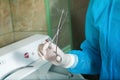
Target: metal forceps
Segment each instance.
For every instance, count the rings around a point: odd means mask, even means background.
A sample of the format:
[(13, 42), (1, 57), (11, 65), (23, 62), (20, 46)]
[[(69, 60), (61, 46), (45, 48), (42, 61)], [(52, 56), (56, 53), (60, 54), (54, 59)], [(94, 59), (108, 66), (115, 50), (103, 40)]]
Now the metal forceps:
[[(57, 30), (52, 40), (48, 39), (47, 38), (46, 42), (50, 41), (49, 45), (48, 43), (48, 48), (51, 49), (52, 45), (51, 45), (53, 41), (56, 45), (56, 51), (55, 49), (54, 53), (56, 57), (56, 62), (60, 63), (62, 61), (62, 57), (58, 54), (57, 49), (59, 37), (60, 32), (65, 22), (67, 15), (67, 11), (66, 14), (64, 10), (62, 10), (61, 14), (58, 25), (57, 26)], [(44, 56), (44, 53), (42, 51), (44, 46), (44, 42), (43, 44), (40, 44), (38, 48), (38, 51), (41, 53), (37, 55), (41, 56), (39, 57)]]
[[(62, 57), (57, 53), (57, 49), (59, 37), (60, 32), (65, 22), (67, 16), (67, 12), (66, 14), (64, 10), (62, 10), (61, 14), (57, 28), (56, 34), (54, 36), (52, 40), (52, 42), (55, 42), (56, 46), (56, 51), (54, 52), (56, 55), (56, 60), (58, 63), (62, 61)], [(48, 49), (49, 47), (50, 49), (51, 44), (50, 42)]]

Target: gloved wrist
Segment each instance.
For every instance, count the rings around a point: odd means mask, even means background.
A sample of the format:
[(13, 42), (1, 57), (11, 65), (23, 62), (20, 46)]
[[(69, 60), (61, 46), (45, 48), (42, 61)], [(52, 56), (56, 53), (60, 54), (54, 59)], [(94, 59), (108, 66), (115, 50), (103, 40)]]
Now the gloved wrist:
[(61, 65), (62, 67), (67, 68), (73, 68), (77, 65), (78, 59), (77, 55), (71, 54), (64, 54), (63, 61), (62, 59)]
[(76, 64), (78, 60), (78, 57), (76, 55), (72, 54), (64, 54), (64, 53), (58, 46), (56, 50), (56, 45), (52, 43), (47, 42), (44, 44), (40, 44), (39, 49), (38, 47), (39, 52), (39, 56), (44, 60), (46, 60), (50, 62), (55, 65), (64, 67), (65, 68), (71, 68), (75, 66), (75, 62)]

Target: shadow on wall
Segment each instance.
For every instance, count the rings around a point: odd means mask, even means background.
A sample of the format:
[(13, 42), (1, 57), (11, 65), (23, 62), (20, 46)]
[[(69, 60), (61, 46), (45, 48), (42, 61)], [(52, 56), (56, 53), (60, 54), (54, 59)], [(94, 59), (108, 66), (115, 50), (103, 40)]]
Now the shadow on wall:
[(90, 0), (71, 0), (70, 5), (71, 11), (70, 9), (71, 17), (72, 30), (73, 34), (73, 48), (75, 49), (79, 49), (79, 47), (82, 42), (85, 38), (84, 30), (85, 24), (85, 17), (88, 5), (89, 1)]

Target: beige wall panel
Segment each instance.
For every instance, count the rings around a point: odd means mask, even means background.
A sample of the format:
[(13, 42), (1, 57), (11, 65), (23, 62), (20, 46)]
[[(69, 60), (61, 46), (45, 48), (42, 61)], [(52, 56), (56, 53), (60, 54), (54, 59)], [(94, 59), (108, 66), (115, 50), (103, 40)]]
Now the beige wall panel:
[(0, 37), (0, 48), (9, 44), (13, 43), (14, 41), (13, 37), (13, 33), (7, 33), (9, 34), (5, 34), (1, 36)]
[(43, 31), (47, 30), (46, 23), (46, 17), (45, 17), (46, 15), (44, 5), (44, 0), (16, 0), (18, 1), (11, 0), (12, 11), (13, 17), (14, 27), (14, 31), (38, 31), (45, 30)]
[(5, 33), (12, 32), (12, 28), (11, 19), (11, 15), (10, 11), (9, 0), (0, 0), (0, 35)]
[(48, 34), (45, 32), (16, 32), (14, 33), (15, 37), (14, 37), (16, 42), (17, 41), (18, 41), (22, 39), (26, 38), (35, 34), (39, 34), (43, 35), (44, 34)]

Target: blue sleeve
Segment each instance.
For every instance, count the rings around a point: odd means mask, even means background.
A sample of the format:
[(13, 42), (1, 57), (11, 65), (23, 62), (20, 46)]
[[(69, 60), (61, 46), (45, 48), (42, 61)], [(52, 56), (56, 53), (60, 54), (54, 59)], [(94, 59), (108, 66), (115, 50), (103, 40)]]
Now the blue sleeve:
[[(74, 54), (78, 56), (78, 61), (77, 65), (73, 68), (69, 68), (68, 70), (73, 73), (80, 74), (98, 74), (100, 73), (101, 63), (100, 47), (99, 44), (100, 43), (99, 38), (99, 26), (97, 26), (97, 22), (99, 23), (100, 16), (98, 15), (102, 15), (100, 13), (103, 9), (106, 6), (102, 6), (104, 5), (104, 1), (103, 3), (101, 3), (100, 0), (99, 1), (97, 0), (96, 2), (92, 2), (95, 0), (92, 1), (92, 0), (91, 1), (89, 5), (86, 17), (86, 30), (85, 28), (86, 32), (85, 30), (86, 33), (85, 34), (86, 38), (84, 42), (81, 45), (81, 49), (83, 50), (74, 50), (70, 51), (70, 54)], [(98, 4), (100, 3), (102, 4)], [(99, 12), (96, 12), (97, 11)]]

